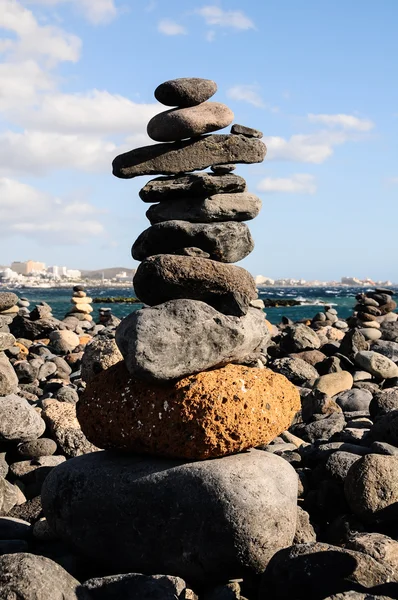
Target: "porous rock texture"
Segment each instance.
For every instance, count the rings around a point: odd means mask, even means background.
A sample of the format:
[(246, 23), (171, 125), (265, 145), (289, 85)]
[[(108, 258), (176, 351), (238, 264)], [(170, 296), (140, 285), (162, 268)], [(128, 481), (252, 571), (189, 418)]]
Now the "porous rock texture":
[(241, 360), (256, 351), (269, 336), (263, 312), (251, 307), (245, 316), (240, 318), (224, 315), (205, 303), (194, 300), (181, 299), (169, 301), (154, 307), (137, 310), (126, 317), (116, 330), (116, 342), (126, 362), (127, 369), (132, 376), (149, 381), (160, 382), (179, 378), (214, 367)]
[(224, 104), (216, 102), (206, 102), (193, 107), (182, 108), (174, 109), (159, 113), (150, 120), (147, 126), (147, 132), (150, 138), (159, 142), (170, 142), (198, 136), (218, 130), (228, 126), (234, 120), (234, 113)]
[(219, 457), (234, 453), (269, 442), (290, 426), (295, 414), (301, 409), (300, 397), (296, 387), (284, 377), (269, 370), (253, 368), (230, 364), (223, 368), (191, 375), (172, 384), (160, 386), (132, 379), (122, 362), (97, 377), (89, 386), (77, 406), (77, 416), (83, 431), (89, 440), (97, 446), (106, 449), (118, 449), (139, 453), (197, 460)]
[(141, 261), (151, 255), (171, 253), (185, 247), (197, 247), (210, 254), (211, 259), (229, 263), (238, 262), (250, 254), (254, 247), (254, 242), (246, 224), (241, 222), (201, 223), (194, 223), (178, 220), (170, 220), (153, 225), (145, 230), (139, 235), (132, 248), (132, 255), (135, 260)]
[(167, 255), (162, 254), (150, 257), (140, 264), (134, 277), (134, 289), (136, 294), (141, 301), (151, 306), (179, 298), (198, 300), (205, 302), (224, 314), (239, 316), (247, 313), (251, 301), (258, 297), (255, 282), (252, 276), (243, 268), (197, 257)]
[(297, 514), (297, 476), (292, 466), (279, 457), (259, 450), (207, 461), (189, 462), (104, 452), (93, 453), (67, 461), (52, 471), (45, 480), (42, 492), (43, 510), (52, 530), (82, 553), (104, 564), (108, 573), (165, 573), (179, 575), (193, 586), (206, 585), (261, 572), (276, 551), (291, 544), (295, 534)]
[(240, 193), (246, 191), (246, 184), (245, 179), (240, 176), (231, 173), (222, 175), (206, 172), (200, 172), (198, 173), (186, 174), (174, 177), (160, 177), (153, 179), (146, 183), (139, 193), (140, 198), (145, 202), (149, 203), (202, 198), (222, 193)]
[(212, 134), (179, 142), (156, 144), (138, 148), (117, 156), (113, 162), (113, 174), (120, 178), (131, 178), (143, 175), (156, 175), (161, 174), (170, 175), (205, 169), (213, 165), (236, 163), (243, 163), (248, 164), (262, 162), (266, 154), (266, 147), (261, 140), (240, 135), (220, 134)]

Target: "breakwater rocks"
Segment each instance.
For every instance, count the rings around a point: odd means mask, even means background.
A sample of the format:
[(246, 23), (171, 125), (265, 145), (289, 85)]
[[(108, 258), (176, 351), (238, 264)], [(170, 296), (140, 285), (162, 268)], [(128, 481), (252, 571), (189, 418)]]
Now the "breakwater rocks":
[[(207, 101), (217, 89), (213, 81), (184, 79), (163, 83), (154, 93), (163, 103), (177, 107), (154, 118), (147, 130), (158, 144), (115, 158), (114, 173), (124, 178), (145, 174), (162, 175), (143, 186), (141, 199), (161, 205), (148, 213), (151, 225), (132, 246), (142, 259), (136, 275), (135, 292), (148, 305), (118, 322), (104, 309), (95, 324), (85, 291), (75, 288), (71, 310), (62, 322), (54, 318), (48, 305), (40, 304), (28, 313), (14, 294), (0, 294), (0, 599), (44, 600), (54, 597), (76, 600), (135, 598), (198, 600), (308, 600), (398, 598), (397, 486), (398, 466), (398, 331), (396, 306), (389, 291), (378, 289), (359, 297), (353, 316), (344, 321), (330, 305), (306, 322), (295, 323), (285, 318), (277, 328), (267, 321), (250, 274), (229, 262), (251, 251), (253, 243), (243, 218), (257, 216), (258, 203), (247, 195), (245, 180), (232, 173), (236, 162), (255, 162), (265, 155), (259, 131), (233, 124), (230, 134), (209, 136), (233, 118), (228, 108)], [(212, 173), (190, 173), (211, 166)], [(379, 332), (373, 339), (367, 329)]]

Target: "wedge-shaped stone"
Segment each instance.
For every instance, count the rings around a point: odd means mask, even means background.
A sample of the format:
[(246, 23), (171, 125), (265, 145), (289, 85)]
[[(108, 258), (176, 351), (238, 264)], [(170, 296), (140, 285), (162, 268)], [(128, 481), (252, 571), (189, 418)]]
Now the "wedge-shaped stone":
[(241, 360), (258, 349), (267, 335), (267, 328), (263, 311), (251, 307), (245, 316), (240, 318), (224, 315), (203, 302), (192, 300), (181, 299), (170, 301), (160, 305), (135, 311), (125, 318), (116, 330), (116, 342), (126, 362), (127, 368), (131, 375), (138, 378), (158, 382), (176, 379), (214, 367)]
[(227, 221), (245, 221), (253, 219), (259, 214), (262, 204), (260, 199), (253, 194), (245, 192), (234, 194), (219, 194), (203, 199), (198, 199), (195, 201), (182, 199), (180, 200), (172, 200), (152, 205), (146, 213), (147, 219), (153, 224), (174, 219), (200, 223), (207, 223)]
[(233, 121), (234, 115), (232, 111), (224, 104), (213, 102), (206, 102), (196, 106), (185, 108), (180, 108), (167, 111), (155, 115), (149, 122), (147, 128), (147, 132), (150, 138), (156, 141), (163, 142), (176, 141), (198, 136), (222, 129), (227, 126)]
[(246, 183), (244, 179), (237, 175), (229, 173), (223, 175), (205, 172), (173, 177), (160, 177), (150, 180), (139, 192), (140, 198), (145, 202), (161, 202), (173, 200), (203, 198), (220, 193), (237, 193), (246, 191)]
[(77, 415), (83, 431), (91, 442), (104, 449), (116, 449), (135, 453), (196, 460), (221, 457), (261, 445), (267, 444), (290, 426), (295, 415), (302, 408), (298, 389), (284, 377), (269, 370), (232, 365), (192, 375), (169, 384), (155, 385), (132, 378), (126, 369), (125, 364), (121, 362), (93, 380), (77, 405)]
[(181, 298), (197, 300), (205, 302), (224, 314), (241, 316), (247, 313), (251, 301), (257, 297), (257, 292), (255, 282), (252, 276), (243, 268), (197, 257), (167, 255), (155, 255), (142, 262), (138, 268), (133, 281), (135, 293), (142, 302), (151, 306), (160, 304), (167, 301)]
[(103, 452), (95, 453), (67, 461), (52, 471), (45, 481), (42, 492), (43, 509), (52, 531), (88, 557), (105, 565), (107, 573), (173, 573), (183, 578), (193, 586), (202, 587), (261, 572), (276, 551), (291, 544), (295, 533), (297, 508), (297, 476), (292, 466), (282, 458), (259, 450), (213, 460), (185, 463), (180, 461)]
[(169, 174), (178, 174), (207, 168), (214, 165), (233, 163), (244, 163), (248, 164), (262, 162), (266, 154), (266, 147), (261, 140), (233, 134), (220, 135), (216, 134), (179, 142), (150, 145), (132, 150), (116, 157), (113, 162), (113, 175), (122, 178), (131, 178), (142, 175)]
[(238, 262), (247, 256), (254, 249), (254, 243), (246, 223), (231, 222), (211, 223), (213, 224), (191, 223), (186, 221), (172, 220), (153, 225), (140, 234), (132, 248), (132, 255), (135, 260), (141, 261), (150, 256), (158, 254), (169, 254), (186, 247), (196, 247), (208, 253), (211, 259), (227, 263)]

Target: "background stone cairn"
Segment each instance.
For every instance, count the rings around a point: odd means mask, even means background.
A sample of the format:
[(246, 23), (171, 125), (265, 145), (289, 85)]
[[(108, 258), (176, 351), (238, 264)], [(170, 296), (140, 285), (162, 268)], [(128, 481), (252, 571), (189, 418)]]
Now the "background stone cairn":
[(91, 322), (93, 318), (91, 314), (93, 312), (92, 303), (92, 298), (88, 297), (82, 285), (78, 285), (73, 287), (73, 294), (71, 300), (72, 306), (70, 310), (69, 310), (64, 318), (71, 317), (77, 318), (80, 321), (87, 321)]
[(357, 303), (354, 309), (353, 317), (348, 321), (350, 326), (357, 328), (367, 341), (374, 341), (378, 340), (382, 337), (381, 324), (385, 324), (396, 320), (396, 316), (393, 312), (397, 307), (396, 302), (392, 299), (393, 291), (389, 289), (377, 288), (367, 293), (361, 293), (356, 296)]

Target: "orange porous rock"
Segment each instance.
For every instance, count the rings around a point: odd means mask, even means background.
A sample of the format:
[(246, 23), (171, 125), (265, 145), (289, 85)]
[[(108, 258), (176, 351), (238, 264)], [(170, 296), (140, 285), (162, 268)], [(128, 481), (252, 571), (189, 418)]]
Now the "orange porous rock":
[(96, 376), (89, 384), (77, 406), (77, 416), (83, 431), (89, 440), (98, 447), (106, 449), (117, 449), (137, 453), (196, 460), (220, 457), (245, 450), (269, 442), (289, 427), (295, 414), (301, 407), (299, 394), (295, 386), (284, 377), (269, 370), (230, 364), (224, 367), (192, 375), (162, 386), (132, 379), (122, 361)]

